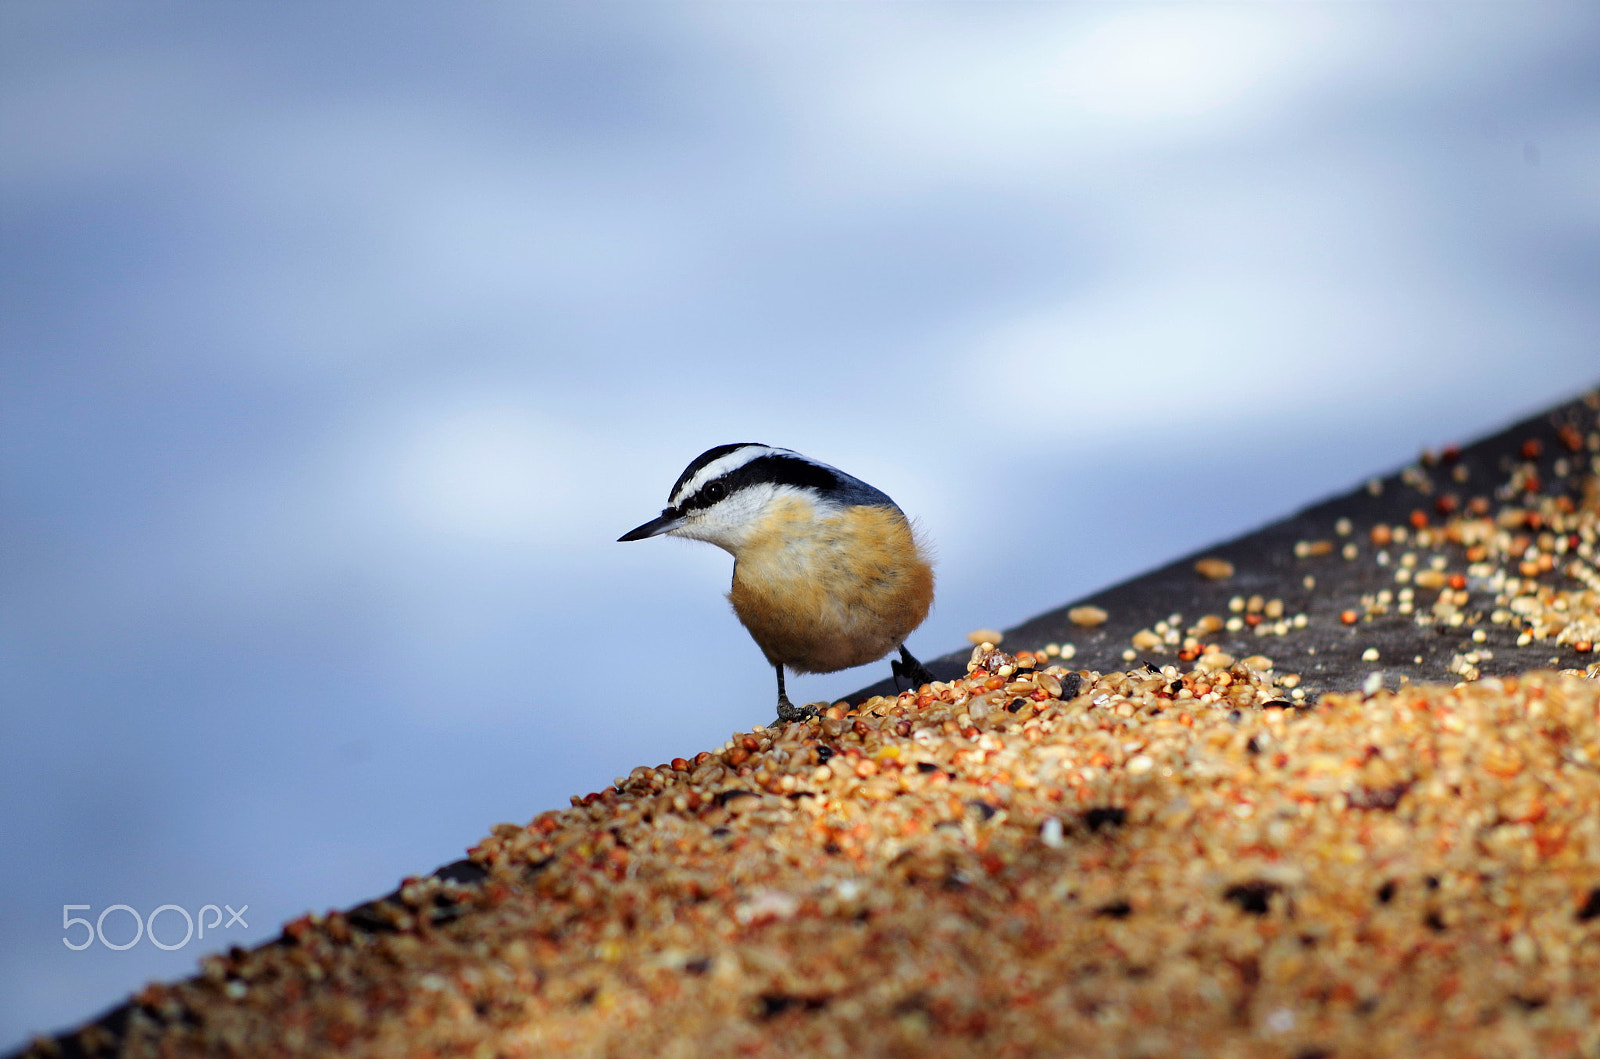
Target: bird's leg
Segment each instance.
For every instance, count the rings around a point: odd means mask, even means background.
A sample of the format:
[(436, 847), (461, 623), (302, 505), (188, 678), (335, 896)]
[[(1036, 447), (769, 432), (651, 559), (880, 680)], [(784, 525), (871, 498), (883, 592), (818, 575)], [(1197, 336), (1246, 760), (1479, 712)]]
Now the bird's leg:
[(910, 682), (912, 690), (933, 682), (935, 678), (932, 673), (907, 650), (903, 644), (898, 648), (902, 661), (891, 660), (892, 675), (897, 679), (904, 677)]
[(777, 716), (778, 721), (786, 723), (806, 720), (817, 716), (818, 712), (813, 706), (797, 707), (788, 698), (785, 689), (783, 668), (782, 664), (775, 664), (778, 689)]

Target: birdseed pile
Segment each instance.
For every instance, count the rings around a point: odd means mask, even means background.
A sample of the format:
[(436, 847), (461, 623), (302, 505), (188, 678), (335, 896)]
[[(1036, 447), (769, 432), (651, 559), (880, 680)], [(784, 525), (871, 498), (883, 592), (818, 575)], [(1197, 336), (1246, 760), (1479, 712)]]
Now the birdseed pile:
[(1397, 476), (1125, 585), (1022, 627), (1004, 651), (982, 642), (954, 680), (829, 708), (819, 720), (740, 733), (718, 750), (644, 769), (525, 825), (501, 824), (462, 861), (374, 903), (290, 922), (277, 943), (205, 958), (198, 978), (151, 986), (103, 1022), (33, 1048), (30, 1055), (676, 1056), (1206, 1056), (1338, 1059), (1373, 1056), (1600, 1056), (1600, 662), (1600, 394), (1468, 448), (1429, 455)]
[(524, 825), (498, 825), (448, 877), (410, 880), (386, 902), (291, 922), (277, 944), (207, 958), (197, 979), (145, 988), (119, 1045), (126, 1056), (345, 1054), (363, 1056), (1053, 1055), (1346, 1057), (1600, 1055), (1600, 680), (1550, 672), (1325, 699), (1297, 709), (1270, 674), (1243, 665), (1086, 674), (982, 645), (965, 679), (829, 710), (821, 720), (740, 734), (716, 752), (648, 769)]

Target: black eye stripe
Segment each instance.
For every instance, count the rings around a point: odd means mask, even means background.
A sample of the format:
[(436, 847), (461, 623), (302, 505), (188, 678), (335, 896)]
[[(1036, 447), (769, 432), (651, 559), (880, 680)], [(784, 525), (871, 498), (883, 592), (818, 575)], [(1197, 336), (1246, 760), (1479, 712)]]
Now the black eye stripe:
[(769, 482), (773, 484), (811, 488), (827, 492), (839, 488), (842, 483), (839, 475), (830, 469), (801, 458), (784, 454), (769, 454), (753, 460), (724, 477), (738, 480), (737, 486), (730, 480), (730, 491), (738, 486), (755, 482)]
[(706, 483), (702, 488), (693, 495), (685, 499), (680, 506), (682, 510), (686, 512), (706, 508), (724, 499), (728, 491), (725, 476)]
[[(680, 500), (677, 505), (678, 513), (685, 514), (709, 508), (741, 490), (753, 485), (789, 486), (813, 491), (836, 502), (894, 507), (893, 501), (879, 490), (848, 475), (794, 454), (780, 451), (765, 453), (701, 485), (695, 493)], [(710, 463), (748, 445), (722, 446), (709, 450), (693, 462), (674, 487), (673, 496), (697, 473)]]
[(680, 506), (686, 510), (697, 510), (711, 506), (733, 493), (754, 484), (786, 485), (832, 493), (839, 490), (843, 484), (840, 476), (831, 470), (804, 459), (782, 454), (769, 454), (755, 459), (705, 484), (692, 496), (685, 499)]

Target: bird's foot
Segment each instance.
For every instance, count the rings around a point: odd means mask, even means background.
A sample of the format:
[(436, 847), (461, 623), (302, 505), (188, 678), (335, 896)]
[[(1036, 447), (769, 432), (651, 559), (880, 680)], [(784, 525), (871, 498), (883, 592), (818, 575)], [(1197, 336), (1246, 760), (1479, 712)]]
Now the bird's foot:
[(897, 682), (902, 679), (907, 681), (911, 690), (915, 690), (934, 681), (932, 673), (919, 663), (915, 665), (908, 665), (896, 660), (891, 660), (892, 675)]
[(902, 678), (909, 680), (912, 690), (934, 682), (935, 678), (932, 673), (903, 647), (900, 647), (901, 660), (891, 660), (892, 674), (897, 681)]
[(779, 699), (777, 706), (777, 722), (782, 723), (790, 723), (803, 721), (815, 718), (820, 714), (814, 705), (796, 706), (785, 696)]

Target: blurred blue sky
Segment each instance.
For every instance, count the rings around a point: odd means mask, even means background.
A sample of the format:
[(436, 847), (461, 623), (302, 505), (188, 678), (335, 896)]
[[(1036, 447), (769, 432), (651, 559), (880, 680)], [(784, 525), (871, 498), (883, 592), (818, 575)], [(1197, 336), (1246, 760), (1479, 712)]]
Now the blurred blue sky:
[[(1574, 4), (312, 4), (127, 4), (10, 0), (0, 7), (0, 836), (0, 1048), (95, 1013), (151, 977), (189, 974), (206, 951), (267, 938), (299, 912), (353, 904), (457, 856), (498, 820), (522, 821), (642, 765), (703, 749), (772, 716), (772, 674), (725, 604), (729, 557), (703, 544), (614, 540), (655, 513), (685, 462), (709, 445), (751, 439), (800, 449), (877, 484), (922, 520), (940, 555), (937, 611), (909, 645), (924, 658), (1314, 500), (1438, 443), (1467, 439), (1600, 380), (1600, 8)], [(248, 923), (174, 951), (64, 947), (61, 906), (249, 904)], [(796, 698), (833, 698), (888, 674), (886, 664), (791, 682)]]

